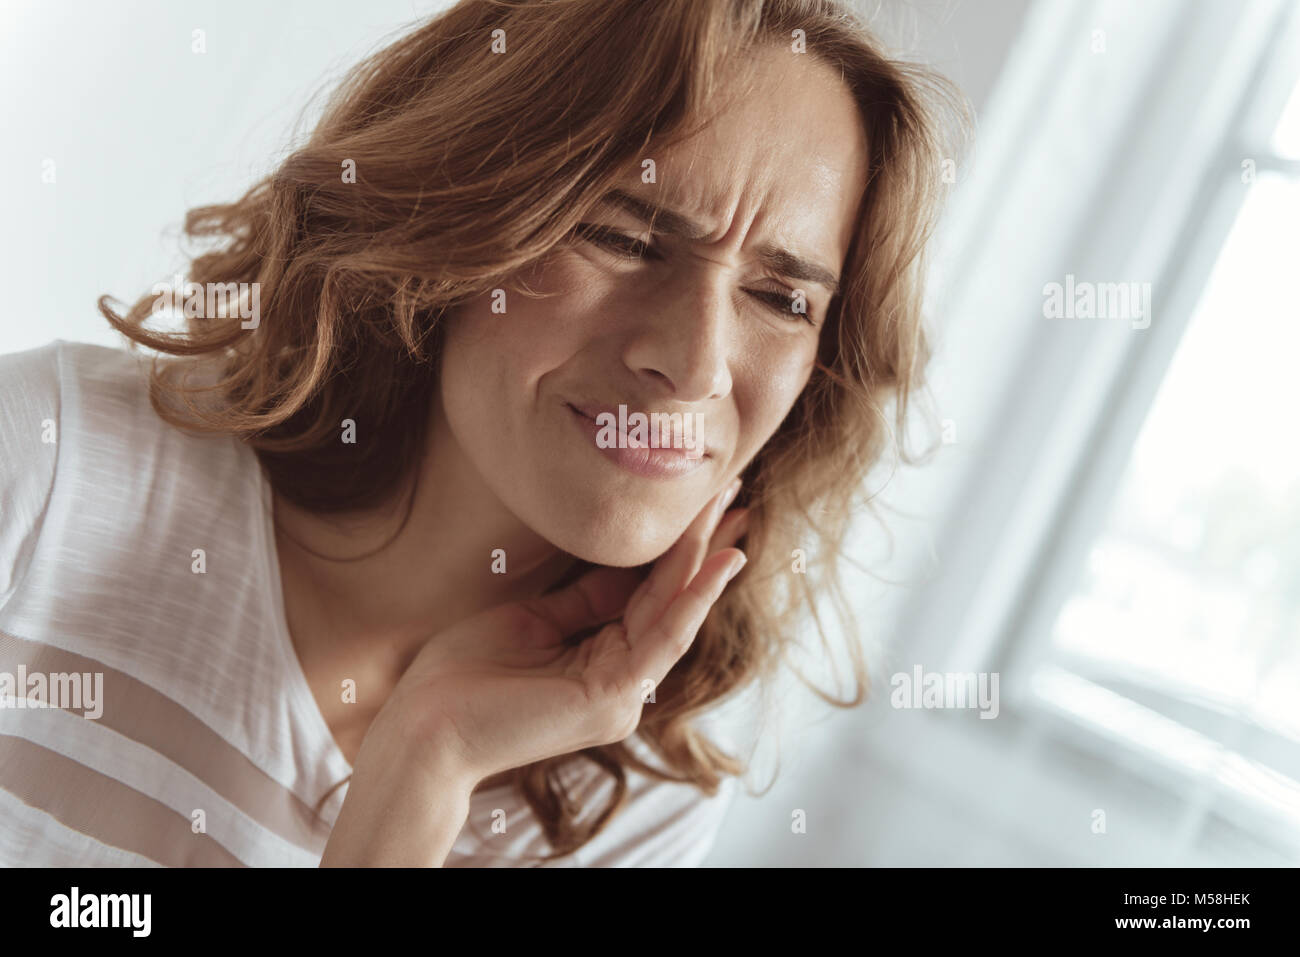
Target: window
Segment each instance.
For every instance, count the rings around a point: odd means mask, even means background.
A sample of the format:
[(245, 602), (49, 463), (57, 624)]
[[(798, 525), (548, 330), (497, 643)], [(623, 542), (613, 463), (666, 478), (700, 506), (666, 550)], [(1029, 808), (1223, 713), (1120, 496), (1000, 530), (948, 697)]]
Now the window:
[(1043, 703), (1284, 827), (1300, 828), (1300, 380), (1300, 305), (1292, 288), (1300, 259), (1300, 175), (1288, 160), (1300, 152), (1300, 89), (1297, 85), (1272, 140), (1273, 153), (1263, 157), (1135, 444), (1123, 477), (1080, 576), (1051, 629), (1050, 650), (1034, 675), (1034, 690)]

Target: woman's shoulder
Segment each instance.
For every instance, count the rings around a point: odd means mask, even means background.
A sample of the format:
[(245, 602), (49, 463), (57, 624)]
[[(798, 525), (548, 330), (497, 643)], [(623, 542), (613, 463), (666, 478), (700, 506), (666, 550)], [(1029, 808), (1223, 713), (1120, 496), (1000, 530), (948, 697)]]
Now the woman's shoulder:
[[(44, 461), (48, 469), (58, 458), (44, 453), (57, 452), (62, 432), (110, 426), (136, 426), (149, 423), (141, 413), (148, 405), (148, 362), (145, 356), (118, 348), (57, 338), (41, 346), (0, 355), (0, 440), (13, 470), (20, 466), (26, 469)], [(123, 429), (112, 427), (103, 433), (104, 439), (121, 440)]]
[(78, 552), (89, 562), (101, 547), (129, 553), (133, 539), (146, 536), (154, 549), (165, 544), (169, 530), (179, 524), (192, 527), (218, 516), (227, 527), (231, 512), (252, 514), (248, 498), (257, 492), (255, 455), (231, 436), (203, 436), (176, 428), (157, 414), (150, 399), (150, 357), (119, 348), (57, 339), (37, 348), (0, 355), (0, 608), (9, 600), (43, 538), (65, 539), (63, 553)]
[(42, 345), (0, 354), (0, 401), (13, 402), (23, 395), (50, 396), (57, 394), (62, 383), (70, 376), (87, 377), (101, 386), (114, 383), (129, 387), (145, 359), (143, 355), (119, 348), (99, 344), (55, 338)]
[(31, 554), (52, 487), (57, 461), (61, 411), (60, 368), (61, 340), (55, 340), (43, 346), (0, 355), (0, 607), (12, 593)]
[[(60, 404), (60, 372), (62, 341), (57, 339), (41, 346), (0, 355), (0, 442), (6, 455), (0, 459), (0, 468), (15, 469), (14, 457), (24, 451), (54, 444), (50, 423), (57, 424)], [(45, 442), (41, 442), (42, 432), (46, 435)]]
[[(242, 447), (233, 436), (203, 435), (177, 427), (158, 414), (150, 397), (150, 372), (156, 360), (172, 363), (179, 361), (97, 344), (56, 339), (42, 346), (0, 356), (0, 443), (12, 462), (28, 468), (44, 457), (47, 468), (57, 463), (59, 469), (85, 461), (103, 472), (118, 461), (138, 476), (139, 457), (177, 453), (196, 459), (229, 458), (232, 449)], [(75, 461), (64, 462), (62, 456), (47, 454), (62, 447)]]
[(0, 486), (8, 491), (15, 482), (48, 489), (56, 474), (64, 481), (89, 478), (100, 490), (118, 482), (138, 491), (142, 482), (159, 483), (172, 479), (201, 484), (226, 466), (247, 469), (251, 453), (232, 436), (201, 435), (168, 423), (156, 411), (150, 397), (151, 356), (103, 345), (57, 339), (39, 347), (0, 356)]

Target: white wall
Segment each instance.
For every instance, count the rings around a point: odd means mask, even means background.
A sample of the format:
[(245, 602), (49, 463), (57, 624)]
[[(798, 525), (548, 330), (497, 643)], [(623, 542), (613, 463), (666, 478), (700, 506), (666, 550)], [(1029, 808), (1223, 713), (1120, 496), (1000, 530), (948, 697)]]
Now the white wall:
[[(401, 0), (368, 0), (364, 3), (234, 0), (175, 3), (164, 0), (33, 2), (0, 5), (0, 89), (6, 90), (0, 120), (7, 146), (0, 153), (7, 227), (0, 237), (0, 279), (8, 295), (0, 325), (0, 353), (40, 345), (56, 337), (120, 346), (122, 340), (99, 314), (94, 301), (104, 293), (128, 304), (185, 263), (176, 241), (184, 212), (197, 205), (234, 199), (281, 156), (300, 109), (321, 86), (406, 23), (422, 18), (442, 5)], [(191, 52), (195, 29), (205, 30), (206, 53)], [(55, 183), (41, 181), (47, 159), (54, 162)]]

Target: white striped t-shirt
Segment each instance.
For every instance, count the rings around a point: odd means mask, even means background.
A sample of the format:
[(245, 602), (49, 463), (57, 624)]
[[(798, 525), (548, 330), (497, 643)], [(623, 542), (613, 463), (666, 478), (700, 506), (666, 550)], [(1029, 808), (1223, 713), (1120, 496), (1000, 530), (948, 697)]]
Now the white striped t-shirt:
[[(0, 356), (0, 866), (317, 866), (348, 786), (339, 787), (316, 814), (317, 800), (351, 773), (300, 669), (286, 625), (271, 516), (270, 487), (253, 451), (234, 438), (190, 435), (163, 423), (147, 400), (147, 358), (121, 349), (56, 340), (40, 348)], [(628, 770), (629, 794), (623, 808), (591, 843), (549, 866), (690, 866), (702, 862), (737, 785), (731, 778), (713, 798), (686, 784), (662, 782)], [(445, 866), (515, 866), (550, 850), (526, 802), (508, 785), (478, 792)], [(567, 777), (589, 810), (602, 808), (613, 784), (584, 761)], [(628, 742), (652, 765), (652, 751), (634, 735)], [(20, 707), (28, 696), (56, 707)]]

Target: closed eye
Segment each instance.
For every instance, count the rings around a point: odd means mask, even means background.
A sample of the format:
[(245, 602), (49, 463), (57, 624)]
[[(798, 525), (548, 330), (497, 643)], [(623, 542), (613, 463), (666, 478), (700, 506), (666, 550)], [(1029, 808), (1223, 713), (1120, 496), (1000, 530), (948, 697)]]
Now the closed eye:
[(790, 294), (773, 291), (766, 291), (748, 290), (752, 296), (768, 305), (775, 311), (782, 314), (783, 318), (792, 319), (797, 318), (811, 325), (816, 325), (806, 312), (802, 313), (795, 312), (792, 308), (792, 298)]
[[(644, 259), (663, 260), (663, 255), (653, 246), (625, 235), (611, 228), (589, 223), (580, 223), (574, 230), (574, 235), (614, 253), (626, 261), (639, 261)], [(816, 325), (806, 312), (802, 313), (795, 312), (792, 308), (791, 294), (774, 291), (746, 290), (752, 296), (786, 319), (792, 321), (803, 321), (812, 326)]]
[(622, 259), (639, 260), (644, 258), (661, 259), (662, 257), (654, 247), (625, 235), (611, 228), (588, 223), (580, 223), (574, 230), (575, 235), (608, 250), (618, 253)]

